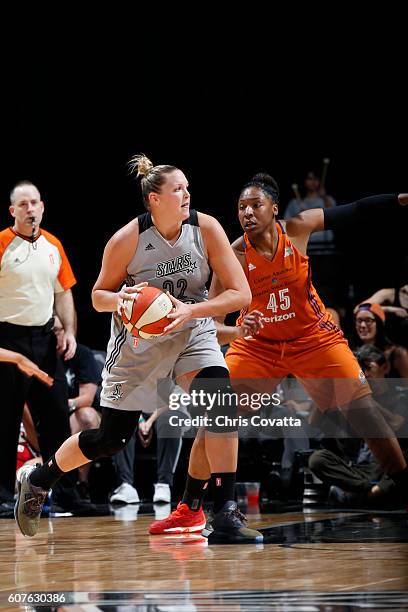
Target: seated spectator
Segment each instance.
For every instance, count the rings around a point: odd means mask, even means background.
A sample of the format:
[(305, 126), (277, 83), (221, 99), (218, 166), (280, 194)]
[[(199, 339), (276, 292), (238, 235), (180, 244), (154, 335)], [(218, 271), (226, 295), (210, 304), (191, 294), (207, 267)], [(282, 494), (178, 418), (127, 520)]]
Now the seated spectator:
[[(64, 366), (69, 390), (69, 398), (68, 402), (69, 408), (71, 429), (72, 433), (77, 433), (83, 430), (98, 427), (100, 422), (100, 417), (98, 412), (99, 406), (98, 402), (95, 402), (98, 386), (101, 381), (101, 373), (91, 349), (81, 343), (77, 348), (75, 356), (71, 359), (64, 362)], [(61, 321), (55, 316), (54, 331), (57, 337), (63, 332)]]
[(404, 418), (408, 417), (408, 390), (400, 386), (398, 379), (392, 379), (389, 377), (390, 369), (390, 365), (386, 358), (385, 353), (373, 345), (365, 344), (356, 351), (355, 354), (369, 383), (375, 397), (392, 429), (400, 434), (400, 430)]
[[(293, 217), (306, 210), (317, 208), (331, 208), (337, 205), (335, 199), (331, 196), (327, 194), (325, 188), (322, 187), (320, 179), (315, 172), (309, 171), (306, 176), (304, 183), (306, 193), (304, 199), (296, 197), (290, 200), (285, 210), (284, 217), (286, 219)], [(327, 253), (335, 250), (334, 243), (334, 233), (330, 230), (312, 233), (310, 237), (308, 245), (308, 252), (322, 252)]]
[(387, 333), (392, 341), (396, 343), (401, 344), (407, 348), (408, 346), (408, 283), (396, 288), (384, 288), (377, 291), (363, 302), (366, 303), (375, 303), (381, 305), (386, 315), (386, 327)]
[(376, 303), (381, 305), (386, 314), (391, 313), (395, 314), (403, 319), (408, 318), (408, 284), (406, 284), (397, 289), (393, 288), (384, 288), (377, 291), (371, 296), (364, 301), (364, 303)]
[(384, 352), (390, 366), (390, 370), (388, 376), (391, 378), (402, 378), (408, 380), (408, 350), (401, 346), (393, 344), (385, 335), (385, 314), (383, 308), (378, 304), (366, 302), (358, 305), (355, 311), (355, 346), (359, 347), (365, 344), (372, 344)]
[[(361, 440), (355, 439), (332, 440), (332, 447), (314, 451), (309, 460), (309, 467), (315, 475), (330, 487), (329, 500), (342, 505), (365, 504), (381, 503), (390, 500), (398, 506), (399, 500), (393, 497), (394, 483), (388, 476), (383, 473), (379, 465), (365, 443)], [(364, 372), (372, 387), (374, 397), (380, 405), (384, 417), (397, 434), (405, 456), (408, 457), (408, 446), (406, 436), (408, 427), (407, 410), (407, 394), (394, 388), (385, 377), (389, 367), (383, 352), (371, 345), (364, 345), (357, 353), (357, 357)]]
[[(313, 276), (313, 284), (318, 291), (320, 297), (326, 305), (337, 304), (344, 306), (347, 302), (348, 288), (348, 282), (344, 270), (344, 261), (336, 246), (334, 233), (331, 229), (318, 232), (313, 232), (308, 239), (307, 253), (310, 259)], [(290, 219), (306, 210), (318, 208), (326, 209), (337, 206), (336, 200), (332, 196), (327, 194), (318, 175), (312, 171), (308, 171), (304, 182), (305, 194), (303, 198), (296, 190), (296, 197), (290, 200), (284, 212), (284, 219)], [(332, 282), (335, 277), (336, 281)]]
[[(82, 344), (77, 344), (75, 356), (63, 363), (68, 386), (68, 399), (71, 433), (75, 434), (87, 429), (98, 428), (100, 423), (99, 404), (96, 396), (98, 387), (101, 381), (101, 372), (91, 349)], [(90, 464), (86, 464), (78, 469), (79, 483), (78, 483), (80, 494), (86, 499), (89, 495), (88, 479)], [(58, 341), (64, 330), (60, 319), (55, 315), (54, 332)]]

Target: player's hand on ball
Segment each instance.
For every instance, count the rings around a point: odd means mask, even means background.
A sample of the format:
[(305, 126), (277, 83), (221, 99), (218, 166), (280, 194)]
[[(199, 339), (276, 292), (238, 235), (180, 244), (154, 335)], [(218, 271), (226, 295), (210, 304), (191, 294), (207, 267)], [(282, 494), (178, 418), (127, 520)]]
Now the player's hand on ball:
[(263, 315), (264, 314), (257, 310), (253, 310), (244, 316), (243, 320), (240, 326), (240, 337), (244, 337), (253, 336), (259, 333), (260, 330), (264, 328), (264, 325), (262, 321)]
[(182, 302), (174, 297), (168, 292), (165, 293), (169, 298), (173, 304), (174, 310), (167, 315), (167, 317), (170, 321), (169, 325), (164, 328), (164, 335), (174, 331), (186, 322), (193, 318), (193, 312), (191, 306)]
[(124, 302), (128, 300), (137, 300), (138, 296), (143, 288), (149, 284), (147, 282), (143, 282), (129, 287), (124, 285), (121, 289), (117, 294), (117, 311), (120, 316), (122, 310), (124, 306)]

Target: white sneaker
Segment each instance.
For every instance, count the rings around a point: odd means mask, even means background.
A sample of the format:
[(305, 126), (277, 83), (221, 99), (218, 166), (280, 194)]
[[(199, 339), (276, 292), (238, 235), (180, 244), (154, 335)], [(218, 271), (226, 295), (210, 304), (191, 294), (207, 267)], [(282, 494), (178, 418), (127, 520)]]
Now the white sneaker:
[(136, 489), (128, 483), (124, 482), (118, 487), (114, 491), (110, 498), (110, 503), (120, 503), (133, 504), (140, 503), (140, 499)]
[(166, 503), (170, 503), (171, 501), (171, 494), (169, 485), (164, 483), (155, 483), (154, 486), (155, 490), (153, 498), (153, 503), (161, 502)]
[(168, 517), (171, 513), (171, 504), (169, 503), (159, 503), (161, 504), (154, 505), (155, 519), (157, 521), (162, 520)]
[(123, 505), (113, 504), (109, 506), (109, 507), (114, 516), (114, 521), (124, 521), (128, 522), (137, 520), (140, 506), (139, 504), (135, 504), (129, 505), (131, 504)]

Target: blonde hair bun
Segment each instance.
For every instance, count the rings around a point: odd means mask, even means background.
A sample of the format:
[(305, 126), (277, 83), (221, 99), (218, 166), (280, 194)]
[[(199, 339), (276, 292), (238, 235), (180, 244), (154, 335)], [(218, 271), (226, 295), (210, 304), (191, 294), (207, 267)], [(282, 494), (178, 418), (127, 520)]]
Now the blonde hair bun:
[(139, 154), (133, 156), (129, 161), (129, 168), (131, 173), (135, 173), (137, 170), (137, 177), (142, 176), (142, 177), (147, 176), (149, 172), (154, 168), (153, 164), (147, 156), (143, 154)]

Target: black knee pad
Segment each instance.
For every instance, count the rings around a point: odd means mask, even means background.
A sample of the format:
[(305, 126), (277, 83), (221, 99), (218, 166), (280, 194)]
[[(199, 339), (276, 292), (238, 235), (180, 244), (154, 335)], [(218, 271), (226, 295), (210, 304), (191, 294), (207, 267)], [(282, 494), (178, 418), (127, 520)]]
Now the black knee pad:
[(117, 439), (107, 438), (101, 435), (100, 429), (89, 429), (81, 432), (78, 439), (79, 446), (81, 451), (88, 459), (93, 460), (103, 457), (111, 456), (124, 449), (130, 439), (123, 438), (121, 439)]
[(84, 455), (90, 460), (94, 460), (100, 457), (111, 456), (124, 449), (131, 438), (137, 426), (140, 413), (136, 412), (123, 411), (102, 407), (102, 417), (99, 429), (90, 429), (81, 432), (78, 439), (79, 448)]
[(234, 432), (238, 430), (237, 407), (237, 395), (232, 388), (230, 382), (229, 373), (226, 368), (218, 366), (213, 366), (202, 369), (193, 381), (190, 388), (190, 394), (195, 392), (198, 399), (198, 405), (194, 403), (191, 407), (192, 414), (194, 414), (207, 417), (208, 424), (206, 428), (215, 433), (223, 433)]

